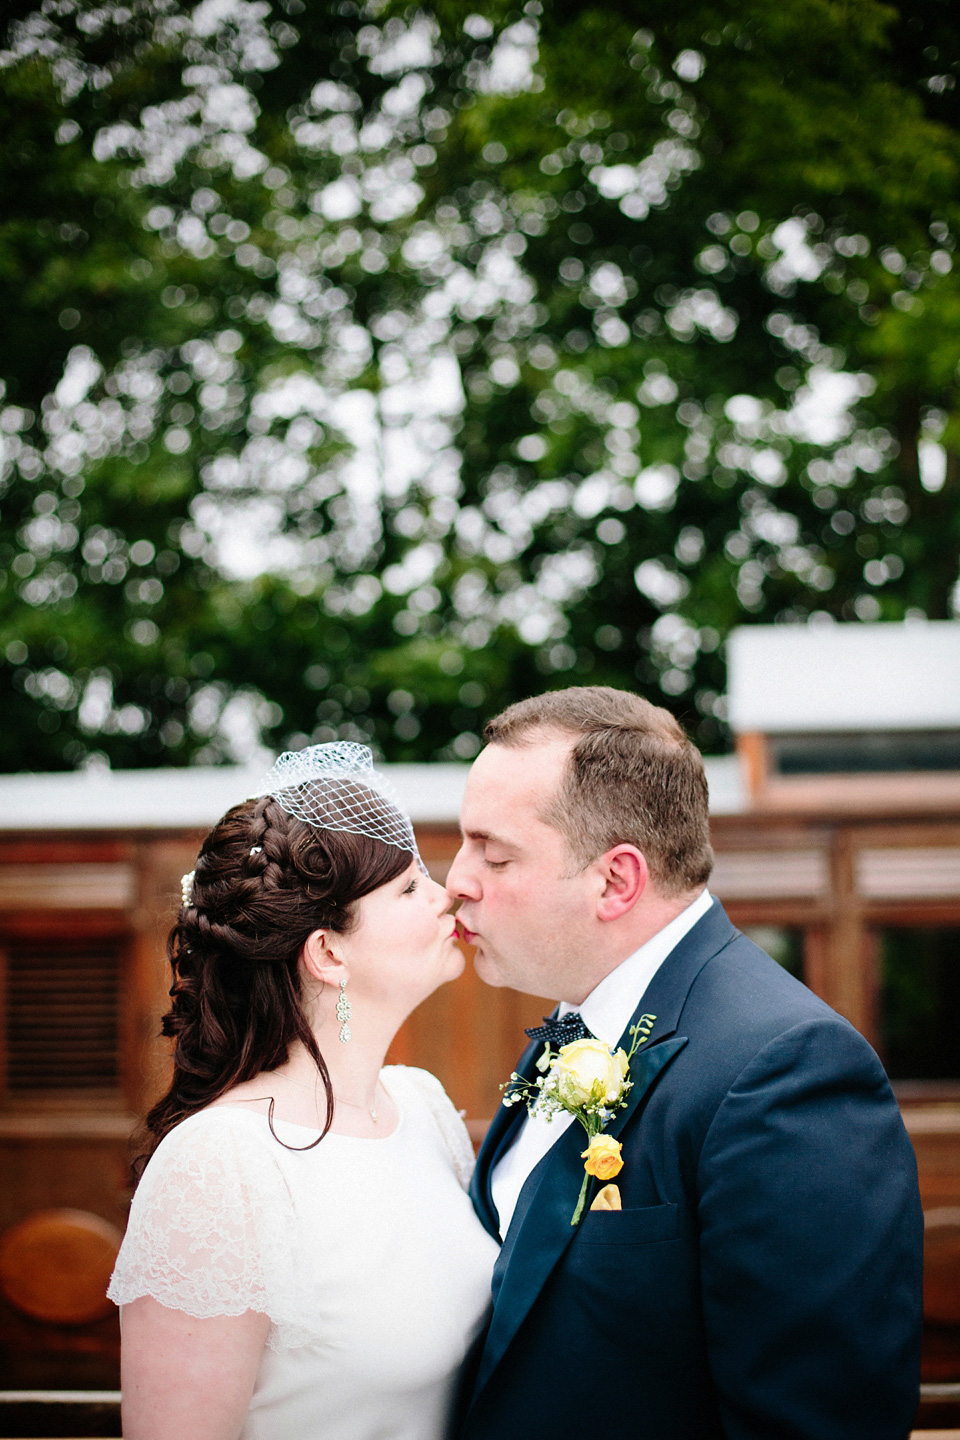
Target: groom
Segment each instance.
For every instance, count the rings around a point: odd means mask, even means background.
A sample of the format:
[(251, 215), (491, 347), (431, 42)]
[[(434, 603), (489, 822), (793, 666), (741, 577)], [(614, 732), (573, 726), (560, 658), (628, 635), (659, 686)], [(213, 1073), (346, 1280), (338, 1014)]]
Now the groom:
[[(586, 1134), (568, 1114), (548, 1121), (521, 1106), (499, 1108), (479, 1157), (472, 1195), (481, 1220), (504, 1245), (494, 1274), (492, 1318), (464, 1391), (461, 1440), (577, 1439), (588, 1433), (633, 1440), (905, 1440), (918, 1399), (922, 1224), (913, 1154), (883, 1069), (860, 1034), (735, 929), (705, 888), (712, 865), (702, 758), (670, 714), (627, 692), (591, 686), (558, 691), (513, 705), (493, 721), (468, 781), (462, 816), (463, 842), (447, 881), (482, 979), (560, 1002), (554, 1047), (585, 1033), (629, 1050), (632, 1024), (649, 1034), (630, 1061), (632, 1089), (603, 1132), (622, 1146), (618, 1209), (592, 1208), (603, 1181), (591, 1180), (582, 1221), (570, 1224), (583, 1178)], [(518, 1063), (519, 1075), (535, 1081), (545, 1040), (535, 1036)]]

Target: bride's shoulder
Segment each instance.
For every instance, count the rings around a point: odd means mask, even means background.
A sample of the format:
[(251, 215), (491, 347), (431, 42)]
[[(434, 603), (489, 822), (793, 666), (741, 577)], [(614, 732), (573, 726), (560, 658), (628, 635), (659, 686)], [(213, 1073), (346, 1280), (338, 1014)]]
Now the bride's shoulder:
[(442, 1138), (458, 1178), (465, 1189), (469, 1183), (474, 1161), (473, 1148), (465, 1125), (463, 1113), (456, 1108), (439, 1079), (430, 1072), (418, 1067), (398, 1065), (383, 1068), (382, 1076), (387, 1090), (401, 1103), (412, 1100), (429, 1112)]
[(403, 1088), (409, 1091), (431, 1097), (441, 1097), (451, 1104), (444, 1088), (439, 1079), (429, 1071), (419, 1067), (399, 1064), (384, 1066), (381, 1073), (382, 1079), (389, 1089)]
[(145, 1168), (138, 1192), (148, 1193), (158, 1186), (165, 1188), (193, 1179), (199, 1184), (208, 1184), (219, 1175), (225, 1184), (234, 1182), (239, 1175), (255, 1168), (262, 1171), (269, 1158), (269, 1147), (265, 1144), (264, 1121), (253, 1111), (237, 1106), (213, 1105), (196, 1112), (182, 1120), (165, 1135), (153, 1152)]
[(461, 1116), (438, 1078), (430, 1072), (418, 1067), (403, 1065), (391, 1065), (382, 1069), (382, 1079), (388, 1091), (397, 1099), (414, 1099), (434, 1112), (448, 1112), (460, 1120)]
[(244, 1136), (257, 1134), (263, 1125), (250, 1125), (251, 1117), (258, 1118), (260, 1108), (239, 1103), (217, 1102), (193, 1113), (174, 1126), (164, 1138), (158, 1150), (164, 1147), (173, 1148), (202, 1146), (216, 1143), (219, 1138), (227, 1135)]

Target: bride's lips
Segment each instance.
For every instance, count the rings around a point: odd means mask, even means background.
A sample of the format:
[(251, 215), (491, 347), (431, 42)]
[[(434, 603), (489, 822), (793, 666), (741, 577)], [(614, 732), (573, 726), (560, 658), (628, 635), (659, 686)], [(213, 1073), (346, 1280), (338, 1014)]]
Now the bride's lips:
[(476, 932), (471, 932), (459, 917), (456, 921), (456, 932), (463, 941), (468, 944), (474, 944), (476, 937)]

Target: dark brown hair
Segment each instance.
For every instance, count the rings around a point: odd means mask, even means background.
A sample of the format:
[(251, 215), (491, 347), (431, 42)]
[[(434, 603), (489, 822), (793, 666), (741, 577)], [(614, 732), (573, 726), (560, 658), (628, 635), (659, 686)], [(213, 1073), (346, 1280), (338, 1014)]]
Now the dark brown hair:
[[(147, 1115), (148, 1151), (139, 1163), (139, 1170), (171, 1128), (223, 1095), (231, 1087), (285, 1063), (293, 1042), (300, 1041), (314, 1060), (326, 1095), (325, 1136), (334, 1116), (330, 1077), (302, 1005), (298, 960), (307, 937), (319, 928), (346, 935), (356, 921), (352, 903), (404, 872), (414, 857), (396, 846), (361, 835), (319, 828), (289, 815), (270, 795), (231, 808), (206, 838), (198, 855), (190, 903), (181, 907), (167, 944), (173, 977), (172, 1006), (162, 1020), (162, 1034), (174, 1038), (173, 1075), (169, 1090)], [(383, 802), (371, 793), (371, 806)]]
[(601, 686), (567, 688), (515, 703), (489, 722), (484, 733), (489, 743), (518, 747), (543, 740), (551, 730), (574, 738), (568, 764), (555, 796), (545, 800), (541, 818), (562, 833), (577, 864), (583, 868), (616, 844), (631, 843), (645, 855), (654, 882), (663, 894), (681, 894), (706, 884), (713, 864), (708, 822), (708, 796), (702, 758), (672, 714), (635, 694)]

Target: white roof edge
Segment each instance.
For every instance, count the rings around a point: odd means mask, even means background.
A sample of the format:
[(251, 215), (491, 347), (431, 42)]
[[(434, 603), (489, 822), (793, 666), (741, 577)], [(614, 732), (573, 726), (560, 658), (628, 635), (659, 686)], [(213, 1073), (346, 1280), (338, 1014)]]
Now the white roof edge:
[[(123, 830), (209, 830), (229, 808), (254, 792), (264, 773), (261, 765), (254, 768), (237, 766), (168, 768), (157, 770), (105, 770), (36, 774), (25, 773), (0, 775), (0, 833), (21, 831), (62, 833), (72, 831)], [(462, 763), (380, 765), (415, 824), (457, 824), (469, 765)], [(705, 760), (713, 814), (743, 810), (745, 799), (735, 755)]]
[(745, 812), (748, 807), (748, 796), (742, 766), (738, 755), (733, 754), (717, 757), (703, 757), (709, 793), (709, 811), (711, 815), (737, 814)]
[(864, 624), (762, 625), (737, 627), (727, 639), (729, 720), (736, 734), (754, 731), (770, 734), (804, 733), (881, 732), (960, 729), (960, 621), (911, 621)]

